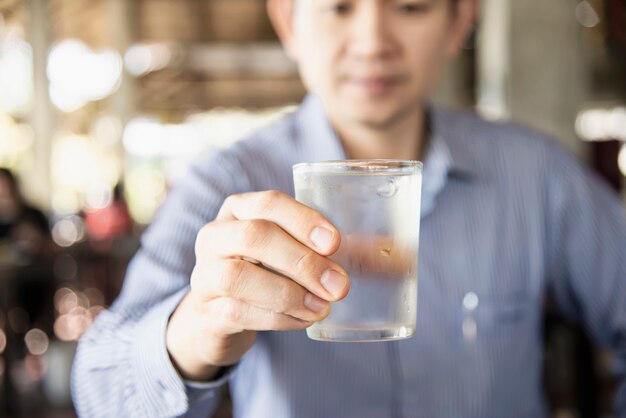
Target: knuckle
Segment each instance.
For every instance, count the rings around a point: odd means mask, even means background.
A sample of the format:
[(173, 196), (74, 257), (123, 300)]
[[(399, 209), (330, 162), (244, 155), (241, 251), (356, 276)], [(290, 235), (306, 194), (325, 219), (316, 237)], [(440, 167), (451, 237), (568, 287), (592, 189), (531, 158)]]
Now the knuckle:
[(285, 326), (284, 325), (284, 319), (282, 314), (277, 312), (271, 311), (269, 313), (268, 324), (271, 329), (280, 329)]
[(226, 325), (232, 325), (237, 324), (241, 321), (242, 317), (242, 312), (238, 307), (231, 299), (222, 298), (216, 307), (216, 316), (220, 322)]
[(270, 230), (270, 223), (267, 221), (255, 219), (256, 220), (251, 220), (245, 221), (241, 230), (241, 241), (244, 246), (248, 248), (253, 247), (261, 246), (265, 241)]
[(317, 255), (312, 251), (307, 251), (301, 255), (295, 262), (295, 267), (296, 271), (302, 274), (311, 273), (309, 272), (317, 270), (316, 265), (316, 261)]
[(256, 208), (259, 213), (264, 214), (269, 212), (280, 197), (281, 193), (275, 190), (270, 190), (261, 192), (257, 195)]
[(241, 199), (241, 195), (235, 194), (226, 197), (222, 205), (223, 208), (231, 208)]
[(236, 294), (240, 286), (239, 285), (245, 266), (245, 264), (242, 260), (225, 260), (222, 267), (221, 275), (219, 275), (218, 287), (224, 296), (225, 295)]
[(278, 297), (275, 301), (275, 307), (274, 309), (281, 313), (287, 313), (292, 309), (293, 293), (292, 288), (288, 284), (284, 284), (279, 287), (278, 292)]

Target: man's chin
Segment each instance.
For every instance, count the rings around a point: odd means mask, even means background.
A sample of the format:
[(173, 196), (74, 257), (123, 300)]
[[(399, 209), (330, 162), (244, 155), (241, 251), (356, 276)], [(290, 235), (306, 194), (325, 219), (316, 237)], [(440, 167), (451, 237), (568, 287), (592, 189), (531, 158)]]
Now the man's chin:
[(352, 108), (344, 110), (344, 115), (354, 123), (374, 129), (381, 130), (385, 130), (393, 127), (394, 124), (401, 118), (400, 116), (402, 112), (394, 111), (380, 107), (376, 108), (376, 106), (365, 108), (362, 106), (356, 106)]

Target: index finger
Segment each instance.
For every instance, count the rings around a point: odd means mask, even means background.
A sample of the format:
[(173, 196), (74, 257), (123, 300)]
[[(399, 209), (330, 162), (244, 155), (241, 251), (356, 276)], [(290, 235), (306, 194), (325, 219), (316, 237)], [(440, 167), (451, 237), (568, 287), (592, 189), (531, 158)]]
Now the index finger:
[(313, 209), (297, 201), (292, 197), (284, 193), (274, 190), (259, 192), (252, 192), (229, 196), (224, 202), (217, 216), (216, 220), (240, 220), (263, 219), (275, 223), (300, 242), (315, 251), (322, 255), (330, 255), (336, 252), (339, 247), (341, 238), (338, 229), (321, 214)]

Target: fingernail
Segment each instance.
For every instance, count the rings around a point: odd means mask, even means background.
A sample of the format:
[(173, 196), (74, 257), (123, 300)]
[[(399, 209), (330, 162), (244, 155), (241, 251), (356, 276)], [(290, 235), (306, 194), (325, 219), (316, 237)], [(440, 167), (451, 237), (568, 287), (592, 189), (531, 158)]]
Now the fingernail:
[(333, 231), (325, 227), (315, 227), (311, 233), (310, 238), (314, 245), (320, 249), (324, 251), (328, 250), (331, 246), (333, 241), (334, 235)]
[(325, 310), (330, 303), (310, 293), (306, 293), (304, 300), (304, 305), (310, 310), (316, 313), (320, 313)]
[(335, 270), (329, 269), (324, 272), (320, 280), (323, 287), (336, 298), (340, 297), (343, 291), (347, 284), (347, 278), (342, 274)]

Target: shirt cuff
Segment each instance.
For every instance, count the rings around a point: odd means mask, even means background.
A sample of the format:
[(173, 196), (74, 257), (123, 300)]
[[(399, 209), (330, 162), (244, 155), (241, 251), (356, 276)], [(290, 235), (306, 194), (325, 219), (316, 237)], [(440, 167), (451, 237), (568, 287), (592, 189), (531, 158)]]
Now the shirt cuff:
[(185, 384), (173, 365), (166, 348), (166, 328), (171, 314), (188, 291), (188, 286), (161, 302), (143, 316), (136, 324), (136, 332), (131, 345), (133, 365), (139, 378), (139, 394), (143, 399), (149, 416), (179, 416), (186, 412), (189, 406)]
[(236, 365), (226, 367), (222, 369), (216, 379), (209, 381), (198, 381), (184, 380), (184, 383), (190, 403), (193, 403), (197, 401), (202, 401), (214, 397), (219, 393), (219, 389), (228, 382), (236, 371), (238, 366), (238, 362)]

